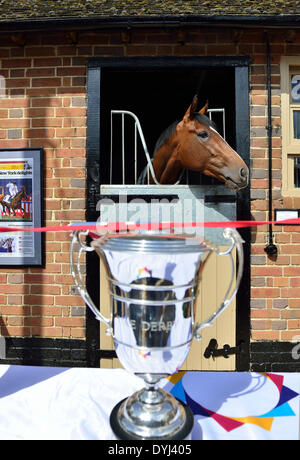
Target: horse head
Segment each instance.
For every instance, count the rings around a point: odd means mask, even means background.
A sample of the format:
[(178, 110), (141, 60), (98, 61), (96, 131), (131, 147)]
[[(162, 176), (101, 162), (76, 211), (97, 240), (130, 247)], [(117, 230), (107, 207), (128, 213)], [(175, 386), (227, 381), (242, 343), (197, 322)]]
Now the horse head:
[(236, 190), (242, 189), (248, 185), (249, 177), (249, 170), (245, 163), (235, 150), (231, 148), (228, 144), (216, 130), (213, 124), (205, 114), (209, 105), (207, 103), (201, 110), (197, 111), (198, 99), (196, 95), (181, 121), (177, 125), (176, 130), (178, 142), (178, 147), (177, 156), (184, 168), (200, 172), (224, 182), (227, 187)]
[(25, 199), (26, 201), (28, 198), (28, 197), (26, 193), (26, 188), (23, 184), (21, 187), (20, 197)]

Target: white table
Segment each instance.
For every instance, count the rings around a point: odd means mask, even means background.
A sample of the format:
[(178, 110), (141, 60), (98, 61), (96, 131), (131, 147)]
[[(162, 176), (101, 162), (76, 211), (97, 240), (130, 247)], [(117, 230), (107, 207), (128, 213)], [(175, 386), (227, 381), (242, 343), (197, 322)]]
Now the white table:
[[(109, 415), (115, 404), (141, 387), (143, 382), (121, 369), (62, 368), (0, 365), (0, 440), (97, 440), (114, 440), (109, 424)], [(268, 440), (287, 439), (299, 439), (299, 411), (300, 373), (262, 374), (254, 373), (188, 372), (180, 375), (177, 382), (163, 381), (162, 386), (171, 391), (178, 397), (182, 397), (192, 404), (196, 413), (192, 439), (264, 439)]]

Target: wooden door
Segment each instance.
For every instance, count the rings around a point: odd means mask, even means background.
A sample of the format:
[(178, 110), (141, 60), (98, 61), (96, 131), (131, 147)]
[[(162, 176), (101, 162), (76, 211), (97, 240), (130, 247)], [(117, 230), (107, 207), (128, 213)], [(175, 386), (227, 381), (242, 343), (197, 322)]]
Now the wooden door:
[[(236, 303), (235, 298), (229, 306), (211, 327), (203, 329), (201, 333), (203, 339), (199, 342), (194, 340), (189, 354), (182, 368), (183, 370), (228, 371), (233, 371), (236, 369), (235, 360), (235, 355), (232, 355), (228, 358), (220, 357), (208, 359), (204, 357), (204, 353), (212, 337), (217, 340), (219, 347), (223, 347), (224, 343), (235, 347), (236, 333), (236, 310), (235, 312)], [(200, 288), (195, 307), (196, 309), (196, 321), (202, 322), (210, 317), (219, 307), (223, 300), (231, 279), (231, 268), (229, 256), (218, 256), (213, 252), (206, 262), (202, 277), (200, 284)], [(106, 317), (110, 317), (110, 303), (108, 283), (105, 277), (105, 271), (101, 266), (104, 262), (100, 261), (100, 304), (101, 311)], [(105, 335), (106, 326), (100, 322), (100, 350), (114, 350), (113, 339)], [(120, 368), (122, 365), (117, 358), (101, 359), (100, 367), (105, 368)]]

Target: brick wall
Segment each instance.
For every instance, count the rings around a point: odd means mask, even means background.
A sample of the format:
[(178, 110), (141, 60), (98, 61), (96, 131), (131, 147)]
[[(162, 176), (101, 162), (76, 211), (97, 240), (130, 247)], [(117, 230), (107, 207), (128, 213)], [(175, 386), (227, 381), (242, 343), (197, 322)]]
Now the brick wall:
[[(202, 56), (251, 55), (251, 158), (252, 174), (251, 209), (253, 218), (259, 220), (268, 219), (268, 179), (266, 62), (263, 31), (204, 30), (200, 28), (181, 31), (173, 30), (135, 30), (131, 32), (100, 32), (11, 34), (0, 37), (0, 74), (6, 79), (6, 95), (0, 99), (0, 147), (43, 147), (45, 152), (45, 225), (54, 225), (84, 220), (85, 189), (86, 101), (86, 59), (91, 56)], [(69, 237), (67, 233), (53, 232), (46, 235), (46, 268), (0, 269), (0, 299), (1, 333), (6, 336), (84, 338), (84, 307), (80, 297), (74, 294), (68, 257)], [(296, 335), (300, 325), (300, 283), (296, 275), (300, 272), (300, 230), (296, 227), (275, 227), (274, 232), (279, 254), (275, 260), (264, 253), (268, 228), (264, 226), (252, 230), (251, 300), (252, 340), (274, 340), (289, 341)], [(293, 36), (284, 31), (271, 31), (269, 35), (271, 44), (273, 149), (273, 191), (274, 207), (300, 207), (300, 199), (283, 199), (281, 195), (281, 153), (279, 60), (281, 54), (299, 54), (300, 31)]]
[[(85, 220), (85, 182), (86, 84), (85, 79), (86, 69), (84, 62), (76, 63), (76, 47), (69, 46), (63, 38), (53, 34), (39, 35), (26, 35), (26, 45), (12, 46), (13, 37), (3, 38), (0, 43), (1, 73), (5, 78), (6, 86), (6, 97), (0, 98), (0, 148), (44, 147), (44, 224), (50, 226)], [(26, 337), (85, 338), (84, 304), (80, 297), (74, 293), (69, 261), (69, 232), (48, 232), (45, 236), (45, 252), (46, 264), (45, 268), (23, 268), (1, 269), (0, 292), (1, 334), (5, 336)]]
[[(296, 226), (273, 226), (274, 241), (279, 252), (276, 257), (267, 255), (264, 250), (268, 241), (268, 226), (262, 226), (252, 231), (251, 286), (251, 312), (252, 340), (292, 341), (295, 336), (299, 336), (300, 318), (300, 293), (298, 276), (300, 268), (299, 246), (300, 229)], [(252, 168), (251, 195), (251, 210), (254, 220), (268, 220), (268, 161), (267, 120), (266, 63), (264, 44), (258, 42), (253, 45), (253, 49), (251, 73), (251, 93), (250, 97), (251, 111), (251, 164)], [(298, 208), (300, 204), (299, 198), (283, 198), (281, 192), (281, 172), (282, 168), (281, 153), (281, 118), (280, 95), (280, 55), (299, 55), (299, 34), (294, 35), (292, 41), (287, 33), (274, 31), (269, 34), (271, 43), (271, 52), (272, 124), (273, 128), (272, 145), (272, 173), (273, 177), (272, 188), (273, 208)], [(256, 36), (261, 37), (261, 33)]]

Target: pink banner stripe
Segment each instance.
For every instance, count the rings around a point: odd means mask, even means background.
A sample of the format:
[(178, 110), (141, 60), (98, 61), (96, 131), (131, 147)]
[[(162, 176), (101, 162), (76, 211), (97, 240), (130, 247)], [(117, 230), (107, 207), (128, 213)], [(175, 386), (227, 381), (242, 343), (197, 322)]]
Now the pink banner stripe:
[(288, 225), (300, 225), (300, 218), (296, 218), (294, 219), (290, 219), (279, 221), (228, 221), (206, 222), (191, 222), (185, 223), (171, 222), (155, 223), (112, 222), (106, 224), (90, 223), (83, 223), (64, 225), (51, 226), (31, 228), (25, 227), (10, 227), (0, 226), (0, 232), (21, 232), (29, 231), (36, 232), (59, 231), (74, 231), (79, 230), (110, 231), (133, 230), (141, 229), (142, 230), (159, 230), (181, 228), (243, 228), (260, 226), (273, 224)]

